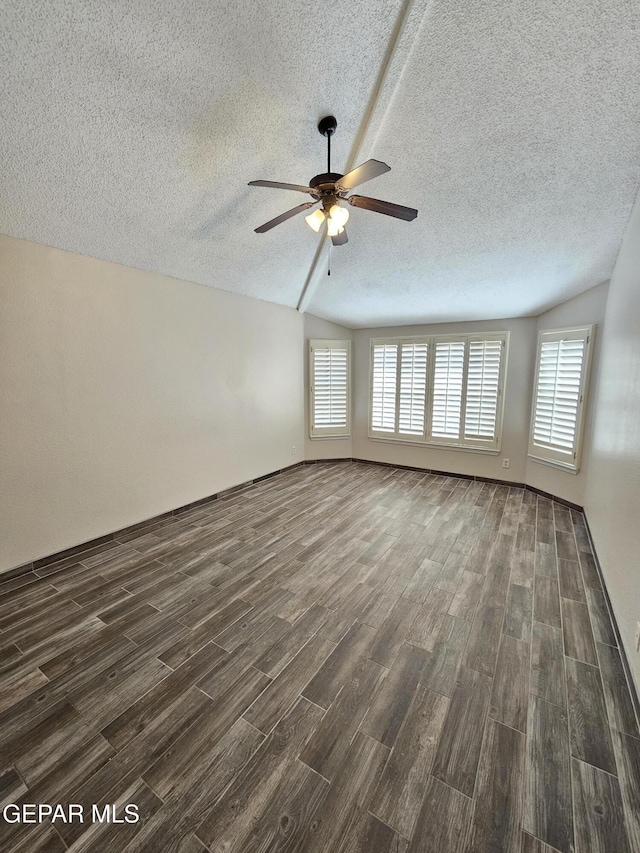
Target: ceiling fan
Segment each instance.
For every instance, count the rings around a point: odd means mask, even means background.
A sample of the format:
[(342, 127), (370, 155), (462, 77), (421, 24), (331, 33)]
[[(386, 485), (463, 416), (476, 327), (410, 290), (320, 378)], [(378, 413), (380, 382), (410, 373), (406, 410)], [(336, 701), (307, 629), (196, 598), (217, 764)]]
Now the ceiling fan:
[(348, 242), (345, 226), (349, 216), (349, 210), (339, 203), (343, 201), (354, 207), (365, 209), (408, 221), (414, 220), (419, 212), (415, 209), (361, 195), (346, 196), (348, 192), (358, 186), (390, 170), (388, 165), (372, 158), (345, 175), (331, 172), (331, 138), (337, 127), (337, 119), (333, 116), (326, 116), (318, 124), (318, 131), (327, 138), (328, 151), (327, 158), (327, 172), (317, 175), (311, 179), (308, 186), (270, 181), (260, 180), (249, 182), (249, 186), (255, 186), (293, 190), (311, 195), (316, 200), (303, 203), (293, 208), (255, 229), (255, 233), (263, 233), (292, 217), (318, 204), (323, 206), (305, 217), (307, 223), (317, 233), (326, 222), (327, 232), (335, 247)]

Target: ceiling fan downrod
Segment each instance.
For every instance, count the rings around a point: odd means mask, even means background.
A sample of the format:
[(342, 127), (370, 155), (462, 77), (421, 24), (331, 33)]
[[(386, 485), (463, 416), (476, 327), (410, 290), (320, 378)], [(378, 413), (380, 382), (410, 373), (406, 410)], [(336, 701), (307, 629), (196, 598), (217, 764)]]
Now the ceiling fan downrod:
[(331, 158), (331, 138), (337, 128), (337, 121), (335, 117), (331, 115), (329, 115), (320, 120), (318, 124), (318, 130), (322, 135), (327, 137), (328, 152), (327, 157), (327, 173), (331, 173), (331, 166), (330, 162)]

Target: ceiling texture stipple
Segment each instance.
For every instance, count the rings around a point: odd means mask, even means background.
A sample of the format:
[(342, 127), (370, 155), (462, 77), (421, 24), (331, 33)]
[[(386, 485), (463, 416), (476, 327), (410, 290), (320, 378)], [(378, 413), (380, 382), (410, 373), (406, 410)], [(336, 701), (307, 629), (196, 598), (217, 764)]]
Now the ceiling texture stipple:
[[(0, 232), (301, 309), (352, 327), (524, 316), (539, 313), (609, 278), (640, 181), (640, 4), (632, 0), (352, 0), (347, 3), (282, 0), (272, 3), (153, 0), (101, 2), (0, 0), (1, 171)], [(410, 224), (351, 208), (348, 245), (331, 250), (331, 278), (326, 275), (327, 250), (300, 217), (260, 236), (252, 229), (305, 199), (289, 192), (247, 187), (256, 178), (303, 183), (326, 168), (326, 143), (316, 130), (317, 119), (332, 112), (339, 120), (332, 146), (332, 169), (343, 172), (372, 156), (393, 168), (357, 192), (419, 208), (419, 218)]]

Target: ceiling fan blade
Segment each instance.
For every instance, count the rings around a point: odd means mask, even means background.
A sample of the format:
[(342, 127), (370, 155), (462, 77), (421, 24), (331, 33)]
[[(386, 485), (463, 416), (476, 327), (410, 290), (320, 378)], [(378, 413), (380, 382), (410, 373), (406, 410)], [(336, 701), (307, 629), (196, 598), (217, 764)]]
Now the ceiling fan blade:
[(418, 210), (393, 203), (359, 195), (352, 195), (347, 200), (351, 206), (380, 213), (407, 221), (412, 221), (418, 216)]
[(340, 190), (346, 191), (354, 188), (380, 175), (390, 171), (390, 167), (386, 164), (380, 161), (374, 159), (370, 159), (345, 175), (336, 182), (336, 187)]
[(283, 189), (307, 193), (313, 193), (312, 188), (307, 186), (278, 182), (262, 180), (250, 181), (248, 186), (257, 186), (262, 187)]
[(335, 236), (331, 236), (332, 246), (338, 246), (346, 244), (348, 240), (346, 229), (343, 228), (342, 232)]
[(293, 208), (288, 211), (269, 221), (255, 229), (254, 229), (256, 233), (263, 233), (280, 224), (290, 218), (300, 213), (317, 204), (317, 202), (307, 202)]

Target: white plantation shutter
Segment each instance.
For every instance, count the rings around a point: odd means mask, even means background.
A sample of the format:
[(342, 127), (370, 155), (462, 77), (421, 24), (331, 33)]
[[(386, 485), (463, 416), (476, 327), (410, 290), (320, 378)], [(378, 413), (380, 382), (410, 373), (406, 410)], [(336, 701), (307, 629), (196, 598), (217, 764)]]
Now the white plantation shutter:
[(548, 445), (572, 453), (575, 437), (585, 345), (584, 339), (573, 341), (545, 341), (541, 343), (538, 384), (534, 423), (534, 439), (536, 443)]
[(561, 463), (577, 470), (581, 432), (583, 405), (589, 362), (589, 345), (593, 330), (591, 326), (578, 329), (541, 333), (538, 350), (536, 386), (533, 409), (530, 455)]
[(403, 435), (423, 435), (425, 424), (425, 409), (427, 374), (427, 357), (428, 345), (424, 343), (403, 343), (401, 347), (401, 357), (398, 420), (398, 432)]
[(323, 435), (347, 435), (349, 431), (349, 409), (350, 341), (310, 341), (311, 437), (317, 437)]
[(462, 408), (465, 353), (465, 340), (458, 341), (436, 341), (434, 358), (433, 393), (431, 428), (431, 435), (440, 439), (457, 440), (460, 436), (460, 423)]
[(466, 335), (453, 339), (449, 336), (439, 336), (371, 339), (371, 387), (369, 436), (373, 438), (491, 450), (499, 449), (503, 409), (502, 392), (505, 371), (508, 333), (499, 332), (479, 335)]
[(373, 346), (372, 365), (371, 429), (380, 432), (394, 433), (396, 428), (397, 365), (398, 359), (398, 344), (377, 344)]
[(502, 339), (490, 340), (477, 340), (471, 339), (469, 343), (464, 429), (465, 438), (476, 439), (493, 443), (496, 438), (501, 376), (501, 367), (504, 344)]
[(313, 349), (314, 361), (314, 428), (323, 427), (345, 427), (347, 423), (347, 349), (325, 347)]

